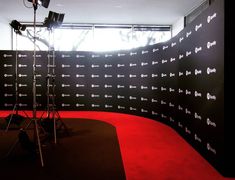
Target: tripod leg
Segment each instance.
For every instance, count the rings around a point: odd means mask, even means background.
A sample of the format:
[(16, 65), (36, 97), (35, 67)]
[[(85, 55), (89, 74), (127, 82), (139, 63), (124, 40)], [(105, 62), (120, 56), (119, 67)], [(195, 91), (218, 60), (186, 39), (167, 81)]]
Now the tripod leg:
[(15, 113), (16, 107), (17, 105), (15, 103), (12, 114), (11, 115), (8, 123), (6, 128), (5, 132), (7, 132), (11, 123), (13, 117), (14, 111)]
[[(19, 141), (18, 138), (13, 145), (12, 145), (10, 149), (6, 155), (7, 158), (15, 148)], [(23, 129), (27, 129), (30, 125), (32, 121), (30, 121), (25, 128), (21, 128)]]
[(69, 131), (67, 126), (66, 125), (62, 120), (60, 116), (58, 111), (55, 111), (57, 115), (58, 118), (57, 121), (60, 121), (60, 126), (57, 128), (60, 129), (63, 127), (67, 135), (69, 135)]
[(53, 113), (54, 128), (54, 143), (57, 144), (57, 138), (56, 125), (56, 120), (54, 112)]
[(6, 157), (10, 157), (9, 156), (15, 148), (19, 141), (18, 142), (18, 138), (11, 147), (9, 151), (7, 153), (5, 157), (8, 158)]
[(28, 120), (29, 119), (30, 119), (28, 115), (24, 110), (23, 112)]
[(39, 149), (41, 163), (42, 167), (44, 167), (44, 163), (42, 153), (41, 144), (39, 134), (38, 128), (38, 124), (37, 120), (34, 120), (35, 124), (36, 135), (37, 137), (37, 141)]

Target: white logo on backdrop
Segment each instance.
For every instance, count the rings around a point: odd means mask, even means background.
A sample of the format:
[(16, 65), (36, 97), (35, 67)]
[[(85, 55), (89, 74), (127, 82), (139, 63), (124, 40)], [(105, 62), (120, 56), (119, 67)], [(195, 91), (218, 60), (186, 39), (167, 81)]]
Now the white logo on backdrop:
[(212, 19), (213, 20), (215, 17), (216, 19), (217, 14), (215, 13), (212, 15), (207, 17), (207, 22), (210, 23)]
[(214, 95), (209, 94), (211, 93), (207, 93), (207, 100), (216, 100), (216, 96)]
[(169, 107), (175, 107), (175, 105), (170, 102), (169, 105)]
[(151, 75), (154, 79), (154, 77), (158, 77), (158, 74), (153, 74)]
[(196, 133), (194, 136), (195, 140), (201, 143), (202, 141), (200, 137), (199, 139), (199, 137)]
[(137, 55), (137, 52), (130, 52), (130, 56)]
[(76, 74), (76, 78), (84, 78), (85, 76), (86, 75), (80, 74)]
[(167, 60), (162, 59), (162, 64), (167, 63)]
[(152, 104), (153, 103), (157, 103), (158, 101), (155, 99), (151, 99)]
[(168, 48), (168, 46), (163, 46), (162, 50), (163, 49), (164, 50)]
[(117, 64), (117, 67), (125, 67), (125, 64)]
[(126, 76), (122, 74), (118, 74), (117, 77), (118, 78), (124, 78)]
[(191, 111), (186, 108), (185, 109), (185, 114), (191, 114)]
[(145, 78), (149, 76), (146, 74), (141, 74), (141, 78)]
[(171, 45), (171, 47), (174, 47), (176, 44), (176, 42), (172, 42)]
[(202, 74), (202, 70), (199, 70), (195, 69), (195, 75)]
[(182, 36), (180, 39), (179, 37), (179, 42), (181, 43), (184, 39)]
[(76, 57), (77, 58), (85, 58), (85, 55), (81, 55), (77, 54)]
[(148, 65), (148, 62), (143, 62), (142, 61), (141, 66), (144, 66)]
[(95, 84), (91, 84), (91, 88), (99, 88), (100, 86), (101, 85)]
[(21, 58), (26, 58), (28, 56), (24, 54), (18, 54), (18, 57)]
[(142, 54), (147, 54), (149, 52), (147, 51), (142, 51)]
[(211, 47), (216, 45), (216, 41), (212, 41), (214, 42), (207, 42), (207, 48), (210, 49)]
[(202, 97), (202, 93), (201, 93), (197, 91), (196, 90), (194, 94), (196, 98), (197, 97)]
[(105, 54), (105, 58), (109, 57), (113, 57), (112, 56), (111, 54)]
[(77, 63), (76, 68), (85, 68), (85, 65), (78, 64)]
[(197, 53), (202, 50), (202, 47), (195, 47), (195, 53)]
[(29, 75), (25, 74), (20, 74), (17, 76), (21, 78), (22, 77), (27, 77)]
[(112, 85), (106, 84), (103, 86), (106, 88), (112, 88)]
[(126, 55), (127, 54), (119, 53), (118, 52), (118, 57), (121, 57)]
[(104, 66), (105, 68), (109, 68), (112, 67), (112, 64), (105, 64)]
[(91, 67), (92, 68), (99, 68), (100, 66), (96, 64), (92, 64)]
[(157, 49), (153, 49), (152, 51), (153, 53), (159, 51), (158, 47)]
[(172, 62), (176, 60), (176, 58), (170, 58), (170, 62)]
[[(117, 95), (117, 98), (120, 99), (125, 99), (125, 96)], [(129, 99), (131, 97), (130, 95)]]
[(184, 108), (179, 105), (178, 106), (178, 110), (181, 110), (182, 112), (183, 109)]
[(5, 58), (12, 57), (14, 56), (11, 54), (3, 54), (4, 59)]
[(99, 58), (101, 56), (99, 55), (94, 54), (93, 53), (92, 58)]
[(151, 89), (153, 90), (157, 90), (158, 88), (159, 87), (152, 86)]
[(13, 84), (4, 84), (4, 87), (13, 87)]
[(61, 67), (64, 68), (70, 68), (71, 66), (67, 64), (62, 64)]
[(213, 152), (215, 154), (216, 154), (216, 150), (213, 148), (211, 146), (208, 142), (207, 145), (207, 150)]
[(85, 94), (76, 94), (76, 97), (85, 97)]
[(11, 64), (4, 64), (4, 67), (13, 67), (13, 65)]
[(20, 68), (24, 68), (28, 66), (25, 64), (19, 64), (18, 67)]
[(185, 95), (191, 95), (191, 91), (190, 91), (186, 89), (185, 93), (187, 94)]
[(19, 84), (19, 87), (27, 87), (27, 84)]
[(13, 94), (9, 94), (5, 93), (4, 96), (5, 97), (13, 97)]
[(208, 117), (207, 120), (207, 125), (210, 126), (216, 127), (216, 123), (211, 121)]
[(85, 107), (85, 104), (78, 104), (77, 102), (76, 107)]
[(202, 23), (200, 23), (200, 24), (195, 26), (195, 31), (198, 31), (201, 27), (202, 29)]
[(186, 76), (193, 74), (190, 72), (192, 71), (187, 71), (186, 69)]
[(152, 65), (154, 65), (158, 64), (158, 61), (152, 61)]
[(186, 32), (186, 38), (188, 38), (192, 33), (192, 31), (188, 32)]
[(181, 54), (179, 55), (179, 59), (181, 59), (185, 56), (182, 54)]
[(145, 90), (149, 88), (146, 86), (141, 86), (141, 90)]
[(150, 112), (153, 114), (151, 115), (156, 115), (157, 117), (158, 113), (154, 111)]
[(185, 126), (185, 131), (187, 134), (191, 134), (191, 131), (186, 127)]
[(103, 96), (106, 98), (112, 98), (114, 96), (106, 94)]
[(122, 106), (118, 105), (118, 109), (127, 109), (123, 106)]
[(186, 57), (190, 56), (192, 53), (191, 51), (186, 51)]
[(208, 67), (207, 69), (207, 73), (208, 75), (212, 73), (216, 73), (216, 68), (211, 69), (211, 68)]
[(13, 77), (13, 74), (4, 74), (5, 79), (6, 78), (9, 77)]
[(130, 63), (129, 66), (132, 67), (137, 66), (137, 64), (135, 63)]
[(202, 118), (196, 111), (194, 114), (195, 119), (197, 119), (201, 120)]

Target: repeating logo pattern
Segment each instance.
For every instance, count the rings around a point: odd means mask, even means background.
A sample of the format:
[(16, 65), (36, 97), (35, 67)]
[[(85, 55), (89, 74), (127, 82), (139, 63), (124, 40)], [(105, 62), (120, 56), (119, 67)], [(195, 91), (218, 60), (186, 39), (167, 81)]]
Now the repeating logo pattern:
[[(222, 157), (222, 144), (221, 137), (224, 135), (219, 133), (223, 127), (224, 108), (223, 95), (224, 74), (223, 27), (223, 14), (220, 9), (221, 7), (214, 5), (187, 27), (177, 36), (167, 42), (129, 51), (109, 52), (100, 53), (88, 52), (56, 52), (55, 62), (56, 104), (58, 109), (63, 110), (86, 110), (119, 112), (138, 115), (162, 121), (174, 128), (209, 160)], [(12, 51), (0, 51), (1, 63), (1, 109), (11, 109), (14, 105), (14, 72), (15, 66), (14, 61), (16, 52)], [(23, 109), (30, 109), (32, 105), (32, 66), (33, 52), (18, 52), (18, 62), (19, 98), (20, 102), (19, 107)], [(46, 105), (47, 52), (37, 52), (37, 96), (38, 108), (43, 109)]]

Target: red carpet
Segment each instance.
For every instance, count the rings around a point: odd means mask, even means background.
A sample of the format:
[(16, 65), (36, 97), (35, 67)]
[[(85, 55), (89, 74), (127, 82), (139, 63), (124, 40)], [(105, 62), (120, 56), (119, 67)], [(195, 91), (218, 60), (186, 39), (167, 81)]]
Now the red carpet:
[[(74, 112), (69, 111), (60, 113), (61, 118), (83, 118), (100, 120), (115, 125), (118, 137), (127, 180), (160, 180), (164, 179), (181, 180), (218, 180), (235, 179), (235, 178), (224, 178), (198, 153), (180, 136), (171, 128), (161, 123), (145, 118), (131, 115), (105, 112)], [(5, 117), (12, 111), (0, 111), (0, 117)], [(27, 111), (26, 114), (31, 115)], [(39, 117), (40, 113), (38, 113)]]

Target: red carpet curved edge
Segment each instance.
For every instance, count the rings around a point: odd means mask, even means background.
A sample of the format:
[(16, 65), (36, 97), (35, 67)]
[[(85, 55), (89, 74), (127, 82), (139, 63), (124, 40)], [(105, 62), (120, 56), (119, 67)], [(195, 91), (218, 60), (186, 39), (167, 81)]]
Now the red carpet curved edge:
[[(106, 112), (84, 111), (59, 111), (61, 118), (80, 118), (100, 120), (111, 124), (116, 127), (123, 162), (127, 180), (182, 180), (231, 180), (235, 178), (225, 178), (217, 171), (173, 129), (161, 123), (150, 119), (132, 115), (118, 113)], [(12, 111), (0, 111), (0, 117), (6, 117)], [(26, 114), (31, 117), (32, 111), (26, 111)], [(41, 112), (38, 111), (37, 115), (41, 117)]]

